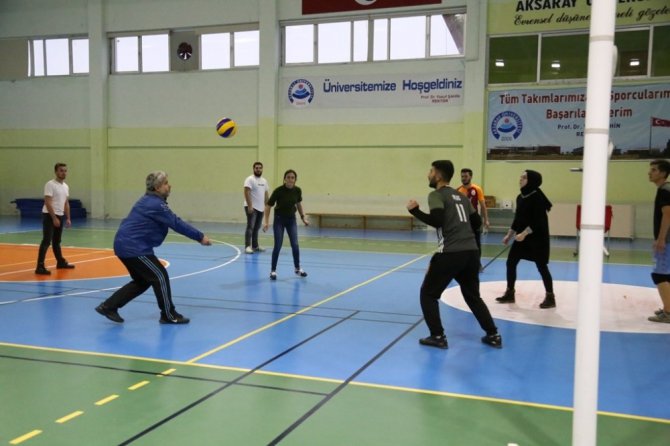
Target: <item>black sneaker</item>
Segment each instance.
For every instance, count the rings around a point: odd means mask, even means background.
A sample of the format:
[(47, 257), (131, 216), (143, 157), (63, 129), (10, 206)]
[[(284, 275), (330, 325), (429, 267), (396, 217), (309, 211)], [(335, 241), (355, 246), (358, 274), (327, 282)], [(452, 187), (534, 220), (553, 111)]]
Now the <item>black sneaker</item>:
[(118, 313), (116, 309), (112, 309), (108, 307), (103, 303), (95, 308), (95, 311), (104, 316), (113, 322), (122, 323), (125, 321)]
[(65, 262), (63, 263), (58, 263), (56, 267), (58, 269), (74, 269), (75, 267), (75, 265)]
[(424, 345), (443, 349), (447, 349), (448, 347), (446, 336), (443, 335), (439, 336), (431, 336), (424, 338), (419, 339), (419, 344)]
[(295, 274), (301, 277), (307, 277), (308, 274), (303, 270), (301, 268), (297, 268), (296, 270), (295, 268)]
[(40, 275), (49, 275), (52, 273), (43, 266), (38, 266), (35, 271), (35, 274)]
[(487, 335), (481, 338), (481, 341), (486, 344), (495, 348), (502, 348), (502, 339), (500, 335), (496, 333), (496, 334), (491, 335)]
[(167, 318), (162, 312), (159, 320), (159, 323), (164, 324), (188, 324), (190, 321), (190, 319), (180, 314), (175, 312), (174, 314), (173, 312), (173, 319), (171, 319)]

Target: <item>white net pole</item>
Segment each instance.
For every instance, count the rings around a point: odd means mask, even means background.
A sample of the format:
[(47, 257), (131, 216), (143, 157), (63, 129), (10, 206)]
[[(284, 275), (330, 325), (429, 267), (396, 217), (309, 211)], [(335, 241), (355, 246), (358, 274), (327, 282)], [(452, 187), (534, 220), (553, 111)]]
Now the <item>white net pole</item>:
[(597, 441), (597, 418), (600, 333), (600, 307), (602, 295), (602, 276), (608, 153), (610, 100), (615, 55), (614, 40), (616, 0), (592, 0), (589, 44), (583, 173), (579, 254), (579, 273), (577, 319), (572, 446), (595, 446)]

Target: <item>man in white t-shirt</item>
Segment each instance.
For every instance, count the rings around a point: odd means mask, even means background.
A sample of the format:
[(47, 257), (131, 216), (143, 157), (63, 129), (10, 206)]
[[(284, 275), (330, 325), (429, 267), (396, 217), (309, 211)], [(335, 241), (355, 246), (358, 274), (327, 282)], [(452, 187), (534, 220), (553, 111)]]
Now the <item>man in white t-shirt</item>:
[(259, 246), (258, 239), (258, 234), (262, 224), (265, 205), (269, 196), (267, 180), (262, 177), (263, 169), (263, 165), (260, 161), (253, 164), (253, 174), (246, 178), (244, 185), (244, 197), (245, 201), (244, 205), (245, 213), (247, 217), (247, 224), (245, 234), (245, 252), (248, 254), (265, 251)]
[(69, 195), (69, 187), (64, 181), (67, 175), (67, 165), (63, 163), (56, 163), (54, 168), (55, 178), (47, 182), (44, 187), (44, 205), (42, 209), (43, 223), (43, 237), (40, 246), (35, 274), (42, 275), (50, 275), (51, 273), (45, 266), (45, 259), (48, 248), (51, 245), (57, 261), (56, 269), (72, 269), (76, 266), (68, 263), (61, 253), (61, 239), (63, 227), (71, 227), (70, 208), (68, 199)]

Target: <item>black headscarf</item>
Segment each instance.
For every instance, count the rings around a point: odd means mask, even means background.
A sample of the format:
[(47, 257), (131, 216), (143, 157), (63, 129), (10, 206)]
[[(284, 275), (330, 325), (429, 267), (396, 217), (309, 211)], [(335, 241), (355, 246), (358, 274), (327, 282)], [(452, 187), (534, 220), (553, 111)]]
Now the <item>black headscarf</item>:
[(547, 211), (549, 211), (553, 205), (544, 194), (540, 188), (542, 181), (542, 176), (539, 172), (532, 170), (526, 170), (527, 180), (527, 184), (521, 188), (521, 193), (523, 198), (527, 197), (533, 194), (537, 194), (541, 197), (540, 200)]

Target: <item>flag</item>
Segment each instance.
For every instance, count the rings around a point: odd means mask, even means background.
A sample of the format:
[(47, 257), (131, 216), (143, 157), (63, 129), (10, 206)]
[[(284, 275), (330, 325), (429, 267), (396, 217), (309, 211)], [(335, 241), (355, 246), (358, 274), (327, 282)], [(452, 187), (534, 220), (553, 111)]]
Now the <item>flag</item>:
[(397, 7), (410, 7), (419, 5), (440, 4), (442, 0), (302, 0), (302, 15), (332, 12), (336, 12)]
[(653, 117), (651, 119), (652, 123), (652, 127), (658, 126), (661, 127), (670, 127), (670, 120)]

